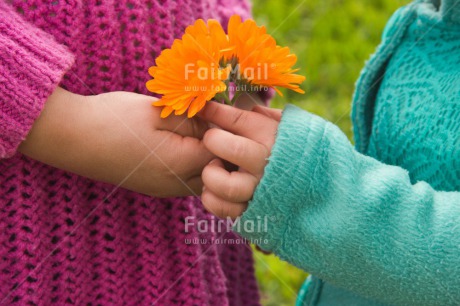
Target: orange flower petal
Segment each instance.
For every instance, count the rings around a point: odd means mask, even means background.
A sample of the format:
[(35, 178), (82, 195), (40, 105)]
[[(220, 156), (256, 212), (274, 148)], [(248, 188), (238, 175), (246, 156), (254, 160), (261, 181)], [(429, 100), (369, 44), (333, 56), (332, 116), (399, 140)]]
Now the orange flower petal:
[(170, 107), (167, 106), (163, 108), (160, 115), (161, 118), (165, 118), (169, 116), (173, 111), (174, 110)]

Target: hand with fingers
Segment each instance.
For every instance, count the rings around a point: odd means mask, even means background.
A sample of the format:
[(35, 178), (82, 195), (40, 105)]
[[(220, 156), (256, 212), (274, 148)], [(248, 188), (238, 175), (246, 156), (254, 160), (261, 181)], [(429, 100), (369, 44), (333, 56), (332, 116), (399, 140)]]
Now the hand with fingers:
[[(262, 176), (273, 145), (275, 141), (275, 137), (281, 116), (281, 110), (273, 109), (261, 106), (255, 106), (251, 112), (213, 102), (207, 105), (199, 115), (203, 119), (221, 128), (212, 128), (205, 133), (203, 140), (205, 147), (218, 158), (213, 159), (203, 170), (202, 178), (204, 185), (202, 196), (202, 203), (208, 211), (222, 218), (230, 217), (235, 218), (241, 215), (245, 210)], [(223, 161), (227, 161), (239, 167), (238, 171), (228, 171), (225, 167)]]
[(58, 168), (100, 181), (106, 182), (148, 195), (160, 197), (196, 195), (201, 193), (202, 187), (201, 172), (213, 157), (200, 140), (207, 129), (207, 124), (196, 118), (192, 120), (182, 116), (172, 116), (166, 119), (160, 119), (160, 109), (150, 105), (155, 98), (128, 92), (114, 92), (91, 96), (82, 96), (71, 93), (58, 87), (49, 98), (41, 115), (35, 122), (31, 131), (20, 147), (20, 152), (34, 159)]

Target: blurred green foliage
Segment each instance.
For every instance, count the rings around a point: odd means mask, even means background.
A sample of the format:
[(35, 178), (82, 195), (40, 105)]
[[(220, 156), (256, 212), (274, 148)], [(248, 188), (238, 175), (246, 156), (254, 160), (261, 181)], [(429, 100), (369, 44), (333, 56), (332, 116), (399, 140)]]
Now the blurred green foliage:
[[(387, 20), (397, 8), (410, 2), (409, 0), (253, 0), (253, 12), (257, 23), (266, 25), (268, 32), (275, 37), (279, 45), (289, 47), (298, 57), (299, 72), (308, 78), (301, 87), (306, 91), (305, 95), (283, 90), (284, 97), (276, 97), (272, 105), (281, 109), (286, 103), (295, 104), (302, 108), (319, 115), (336, 124), (351, 138), (350, 108), (354, 85), (365, 62), (374, 51), (380, 41), (380, 37)], [(262, 295), (262, 303), (267, 306), (294, 305), (297, 293), (307, 274), (280, 260), (274, 255), (267, 256), (255, 250), (256, 272)]]

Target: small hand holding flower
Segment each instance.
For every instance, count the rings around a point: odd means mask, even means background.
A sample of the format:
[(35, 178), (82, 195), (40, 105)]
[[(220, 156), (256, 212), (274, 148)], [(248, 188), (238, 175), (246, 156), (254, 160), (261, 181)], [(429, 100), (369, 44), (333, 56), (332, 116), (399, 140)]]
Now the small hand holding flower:
[[(252, 112), (217, 103), (210, 103), (198, 114), (201, 118), (222, 128), (212, 128), (206, 132), (203, 141), (206, 148), (219, 158), (211, 161), (203, 170), (202, 179), (205, 187), (202, 194), (202, 202), (208, 211), (222, 218), (230, 217), (235, 218), (241, 215), (245, 210), (254, 193), (256, 187), (261, 179), (275, 140), (275, 136), (281, 117), (281, 110), (271, 109), (260, 106), (255, 106)], [(239, 167), (238, 171), (230, 172), (224, 167), (223, 159)]]
[(160, 119), (160, 109), (151, 107), (152, 97), (126, 92), (113, 92), (92, 96), (82, 96), (57, 88), (47, 101), (43, 110), (26, 139), (19, 148), (21, 153), (34, 159), (57, 168), (99, 181), (110, 183), (137, 192), (152, 196), (161, 197), (196, 195), (202, 190), (201, 174), (203, 169), (213, 158), (200, 140), (207, 129), (207, 124), (197, 118), (187, 119), (182, 116), (176, 116), (165, 119)]

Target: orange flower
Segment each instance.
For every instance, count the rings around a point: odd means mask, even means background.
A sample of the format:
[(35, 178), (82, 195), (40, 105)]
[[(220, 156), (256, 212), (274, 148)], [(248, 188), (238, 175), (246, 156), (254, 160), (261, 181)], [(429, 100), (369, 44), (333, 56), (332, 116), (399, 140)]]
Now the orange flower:
[(163, 95), (161, 99), (152, 104), (156, 106), (164, 106), (161, 115), (162, 119), (168, 116), (174, 111), (176, 115), (182, 115), (188, 108), (188, 118), (192, 117), (203, 108), (206, 102), (210, 100), (218, 93), (225, 91), (227, 87), (223, 81), (227, 80), (230, 72), (230, 67), (220, 68), (219, 61), (222, 57), (221, 50), (229, 47), (227, 37), (219, 23), (214, 20), (209, 20), (207, 24), (201, 19), (196, 21), (194, 25), (188, 27), (181, 40), (175, 40), (171, 48), (163, 50), (156, 60), (156, 66), (149, 68), (149, 74), (154, 78), (148, 81), (146, 85), (148, 90)]
[(290, 53), (290, 48), (277, 46), (275, 39), (270, 35), (266, 33), (266, 28), (263, 26), (259, 27), (253, 20), (247, 20), (242, 22), (240, 16), (234, 15), (230, 19), (228, 27), (228, 33), (230, 44), (236, 47), (234, 50), (225, 54), (228, 58), (232, 56), (236, 56), (238, 61), (240, 76), (250, 84), (273, 87), (282, 97), (282, 93), (275, 86), (284, 87), (303, 94), (305, 92), (297, 85), (306, 80), (304, 76), (293, 74), (299, 69), (291, 69), (297, 60), (296, 55)]
[[(281, 95), (277, 87), (284, 87), (300, 93), (305, 93), (298, 85), (304, 81), (305, 77), (293, 73), (299, 69), (291, 69), (297, 60), (296, 56), (290, 53), (289, 48), (278, 46), (274, 38), (266, 32), (265, 26), (260, 27), (252, 20), (241, 21), (239, 16), (235, 15), (230, 18), (227, 35), (216, 20), (210, 20), (206, 23), (201, 19), (197, 20), (193, 25), (188, 27), (180, 40), (176, 39), (170, 49), (165, 49), (156, 60), (156, 66), (150, 67), (149, 74), (154, 78), (148, 81), (146, 85), (148, 90), (162, 95), (161, 99), (152, 104), (163, 107), (160, 117), (165, 118), (173, 112), (178, 116), (188, 111), (188, 118), (192, 117), (205, 106), (206, 102), (212, 99), (220, 99), (230, 103), (228, 91), (230, 81), (238, 86), (249, 84), (257, 90), (263, 87), (272, 87)], [(237, 88), (233, 101), (237, 98), (241, 90)]]

